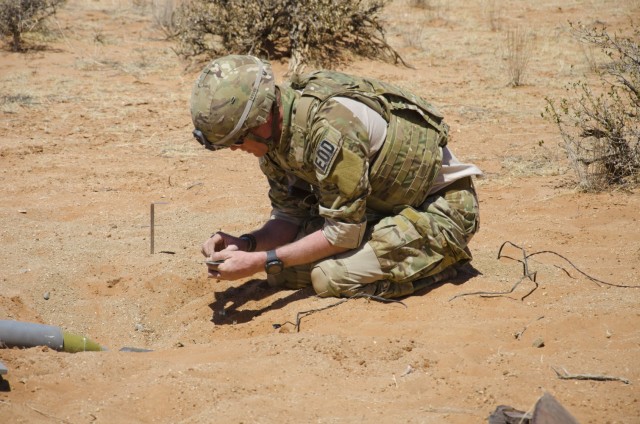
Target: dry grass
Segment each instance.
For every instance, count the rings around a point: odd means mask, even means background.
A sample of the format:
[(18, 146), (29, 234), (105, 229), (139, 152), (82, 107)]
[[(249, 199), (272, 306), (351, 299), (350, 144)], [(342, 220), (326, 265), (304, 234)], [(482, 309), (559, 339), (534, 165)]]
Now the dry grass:
[(504, 9), (497, 5), (495, 0), (487, 0), (483, 2), (482, 12), (485, 18), (489, 24), (489, 28), (494, 32), (498, 31), (502, 29), (502, 22), (504, 11)]
[(505, 57), (507, 64), (507, 70), (509, 78), (508, 85), (515, 87), (522, 85), (534, 50), (534, 46), (532, 34), (528, 31), (519, 27), (507, 31), (505, 39)]
[(439, 20), (445, 20), (445, 7), (442, 0), (409, 0), (408, 5), (413, 8), (420, 9), (426, 11), (424, 22), (431, 22)]
[(562, 159), (562, 151), (558, 148), (553, 149), (546, 146), (543, 141), (539, 141), (537, 146), (534, 147), (527, 152), (515, 152), (511, 154), (507, 152), (500, 165), (511, 175), (516, 177), (541, 176), (556, 176), (565, 174), (568, 168)]
[(178, 0), (153, 0), (151, 5), (154, 24), (168, 37), (175, 35), (177, 31), (175, 16), (178, 5)]
[(0, 112), (3, 113), (10, 114), (17, 113), (21, 107), (30, 107), (38, 103), (37, 99), (33, 95), (24, 93), (18, 93), (16, 94), (6, 94), (0, 96)]
[(584, 56), (585, 61), (589, 70), (594, 73), (598, 72), (599, 66), (598, 53), (600, 52), (595, 47), (591, 45), (581, 44), (581, 48)]
[(416, 49), (421, 51), (425, 49), (424, 44), (426, 37), (426, 32), (424, 26), (419, 24), (413, 24), (410, 28), (406, 28), (402, 33), (402, 35), (405, 45)]

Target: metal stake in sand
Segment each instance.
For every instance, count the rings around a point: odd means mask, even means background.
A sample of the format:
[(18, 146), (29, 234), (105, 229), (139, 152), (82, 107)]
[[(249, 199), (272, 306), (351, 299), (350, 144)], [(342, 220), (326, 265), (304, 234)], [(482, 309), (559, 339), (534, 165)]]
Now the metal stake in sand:
[(155, 231), (155, 205), (158, 204), (167, 204), (167, 202), (152, 202), (150, 205), (150, 254), (154, 254)]

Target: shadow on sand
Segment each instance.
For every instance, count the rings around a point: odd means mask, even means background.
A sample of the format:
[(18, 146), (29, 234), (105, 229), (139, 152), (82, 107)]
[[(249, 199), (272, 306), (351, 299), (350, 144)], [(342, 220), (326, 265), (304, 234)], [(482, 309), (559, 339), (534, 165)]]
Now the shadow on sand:
[[(231, 287), (224, 291), (214, 293), (214, 301), (209, 306), (213, 313), (211, 321), (217, 325), (225, 325), (243, 323), (249, 322), (254, 318), (268, 311), (282, 308), (290, 303), (315, 295), (314, 290), (310, 287), (293, 291), (269, 286), (266, 280), (253, 279), (246, 282), (240, 286), (236, 287)], [(247, 303), (263, 300), (279, 292), (285, 292), (290, 293), (284, 297), (276, 299), (270, 304), (258, 309), (249, 309), (237, 310)]]
[[(214, 293), (214, 301), (209, 306), (213, 313), (211, 321), (217, 325), (224, 325), (246, 323), (268, 311), (282, 308), (290, 303), (316, 295), (311, 287), (293, 291), (269, 286), (266, 280), (252, 279), (237, 287), (231, 287), (224, 291)], [(461, 285), (470, 279), (482, 274), (470, 264), (457, 268), (457, 274), (455, 278), (446, 280), (418, 289), (411, 296), (423, 296), (443, 284)], [(275, 300), (270, 304), (258, 309), (249, 309), (237, 310), (248, 303), (263, 300), (281, 291), (285, 291), (290, 293)]]

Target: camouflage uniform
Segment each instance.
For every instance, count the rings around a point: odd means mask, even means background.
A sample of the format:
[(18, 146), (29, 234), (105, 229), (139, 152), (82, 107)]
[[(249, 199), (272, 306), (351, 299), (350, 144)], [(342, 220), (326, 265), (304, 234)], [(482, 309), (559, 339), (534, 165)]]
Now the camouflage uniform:
[[(439, 274), (457, 264), (468, 262), (472, 257), (466, 246), (479, 227), (478, 202), (470, 176), (460, 179), (437, 193), (429, 193), (441, 168), (443, 149), (448, 139), (448, 128), (436, 110), (424, 100), (388, 84), (332, 72), (319, 72), (279, 87), (284, 110), (282, 137), (259, 163), (270, 184), (269, 196), (274, 210), (272, 217), (293, 222), (300, 226), (299, 238), (321, 229), (332, 244), (351, 249), (346, 253), (308, 265), (288, 268), (279, 274), (268, 276), (271, 284), (294, 288), (312, 285), (320, 296), (348, 296), (361, 292), (387, 297), (410, 295), (416, 288), (415, 282)], [(379, 151), (373, 153), (368, 131), (348, 108), (336, 100), (337, 96), (348, 97), (364, 103), (380, 114), (388, 122), (385, 142)]]

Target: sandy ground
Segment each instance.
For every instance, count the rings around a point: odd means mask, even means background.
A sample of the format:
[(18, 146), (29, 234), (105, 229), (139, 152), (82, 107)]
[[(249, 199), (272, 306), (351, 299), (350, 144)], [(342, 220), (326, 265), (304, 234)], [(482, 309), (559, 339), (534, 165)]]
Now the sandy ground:
[[(180, 422), (280, 422), (482, 423), (499, 404), (528, 410), (545, 391), (556, 397), (581, 423), (640, 423), (640, 322), (638, 289), (596, 285), (559, 256), (547, 252), (528, 259), (530, 270), (537, 272), (537, 290), (521, 300), (536, 285), (525, 279), (511, 295), (499, 297), (455, 296), (476, 291), (508, 291), (523, 275), (522, 264), (510, 258), (497, 259), (498, 248), (507, 240), (531, 253), (550, 250), (565, 257), (585, 273), (611, 284), (640, 285), (639, 197), (637, 191), (584, 195), (573, 190), (574, 176), (564, 160), (555, 128), (540, 117), (545, 96), (560, 97), (567, 83), (590, 75), (589, 53), (569, 35), (567, 21), (602, 22), (615, 32), (640, 19), (639, 1), (431, 1), (432, 8), (416, 8), (397, 0), (384, 11), (389, 41), (416, 69), (358, 60), (342, 70), (402, 84), (428, 98), (445, 113), (454, 135), (451, 145), (458, 158), (478, 164), (486, 173), (477, 183), (482, 209), (482, 230), (471, 243), (476, 272), (392, 304), (356, 299), (301, 317), (299, 332), (293, 327), (300, 312), (333, 306), (337, 299), (318, 299), (309, 291), (275, 291), (266, 287), (263, 273), (250, 280), (230, 283), (207, 279), (199, 244), (218, 228), (237, 234), (256, 228), (268, 215), (267, 186), (254, 158), (240, 152), (206, 153), (192, 140), (188, 102), (192, 82), (200, 71), (179, 60), (154, 24), (150, 5), (126, 0), (70, 0), (52, 22), (46, 49), (20, 54), (0, 53), (0, 318), (51, 324), (96, 340), (110, 351), (72, 354), (41, 348), (0, 350), (0, 359), (9, 369), (0, 393), (0, 423)], [(505, 34), (514, 27), (531, 33), (533, 41), (523, 87), (508, 87)], [(558, 379), (553, 367), (577, 374), (599, 374), (627, 378), (630, 383)], [(149, 214), (155, 201), (155, 254), (150, 254)], [(523, 251), (507, 244), (503, 253), (518, 260)], [(152, 349), (150, 353), (119, 353), (124, 346)], [(287, 63), (276, 63), (279, 80)]]

